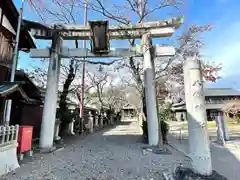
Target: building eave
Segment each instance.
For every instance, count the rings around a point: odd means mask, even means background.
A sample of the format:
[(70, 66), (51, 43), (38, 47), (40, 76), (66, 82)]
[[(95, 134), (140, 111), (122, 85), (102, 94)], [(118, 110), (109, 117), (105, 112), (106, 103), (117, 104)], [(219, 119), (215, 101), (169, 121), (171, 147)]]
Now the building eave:
[[(2, 10), (8, 19), (14, 30), (17, 31), (17, 27), (19, 15), (19, 11), (18, 10), (14, 4), (12, 0), (2, 0), (0, 4), (0, 6), (2, 9)], [(33, 38), (30, 34), (26, 29), (22, 27), (21, 29), (20, 36), (19, 50), (26, 52), (29, 52), (31, 48), (36, 48), (36, 46)], [(11, 35), (15, 36), (14, 34)]]

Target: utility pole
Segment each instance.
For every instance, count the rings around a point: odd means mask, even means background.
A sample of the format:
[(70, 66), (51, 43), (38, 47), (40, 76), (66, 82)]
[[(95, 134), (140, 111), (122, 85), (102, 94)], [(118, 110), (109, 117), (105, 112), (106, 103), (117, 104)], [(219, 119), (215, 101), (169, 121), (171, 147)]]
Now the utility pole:
[[(84, 113), (84, 102), (85, 96), (84, 98), (85, 92), (85, 75), (86, 65), (85, 60), (86, 56), (83, 57), (84, 62), (82, 64), (82, 74), (81, 91), (81, 96), (80, 113), (81, 133), (83, 133), (83, 127), (84, 121), (83, 117)], [(84, 13), (84, 23), (85, 27), (87, 25), (88, 13), (88, 0), (85, 0)], [(86, 40), (83, 40), (82, 43), (82, 48), (85, 49), (86, 49)]]
[[(14, 82), (16, 69), (17, 68), (18, 54), (19, 54), (18, 51), (20, 36), (21, 27), (23, 14), (24, 0), (22, 0), (20, 9), (20, 13), (18, 19), (17, 31), (16, 35), (14, 51), (13, 56), (13, 60), (11, 69), (10, 82)], [(7, 100), (5, 106), (6, 107), (5, 110), (6, 110), (5, 113), (4, 118), (5, 116), (4, 124), (9, 125), (11, 113), (12, 100)]]

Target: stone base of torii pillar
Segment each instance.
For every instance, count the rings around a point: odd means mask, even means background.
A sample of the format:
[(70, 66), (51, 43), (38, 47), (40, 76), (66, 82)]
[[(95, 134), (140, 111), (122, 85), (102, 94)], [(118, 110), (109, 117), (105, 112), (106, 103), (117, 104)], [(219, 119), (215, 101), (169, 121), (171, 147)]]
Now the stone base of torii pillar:
[(177, 167), (175, 172), (173, 173), (175, 174), (169, 174), (163, 173), (163, 178), (161, 179), (168, 180), (229, 180), (215, 171), (213, 171), (211, 175), (207, 176), (202, 175), (195, 172), (193, 169), (184, 167), (182, 166), (178, 166), (180, 167)]

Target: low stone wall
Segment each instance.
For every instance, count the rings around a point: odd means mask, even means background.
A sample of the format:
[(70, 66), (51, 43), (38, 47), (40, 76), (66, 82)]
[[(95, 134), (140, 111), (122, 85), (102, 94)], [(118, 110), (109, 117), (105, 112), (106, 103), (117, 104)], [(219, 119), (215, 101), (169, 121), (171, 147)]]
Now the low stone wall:
[(17, 156), (17, 150), (18, 142), (17, 144), (19, 127), (20, 126), (16, 125), (14, 126), (0, 126), (0, 176), (14, 170), (19, 167)]

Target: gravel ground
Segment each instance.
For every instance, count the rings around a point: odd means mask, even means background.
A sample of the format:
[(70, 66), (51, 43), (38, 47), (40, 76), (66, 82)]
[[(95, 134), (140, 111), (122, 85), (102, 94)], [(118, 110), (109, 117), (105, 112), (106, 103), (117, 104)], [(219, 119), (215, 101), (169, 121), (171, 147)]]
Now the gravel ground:
[[(237, 148), (235, 153), (234, 150), (223, 147), (219, 146), (221, 145), (212, 144), (211, 147), (211, 151), (212, 165), (213, 169), (230, 180), (240, 180), (240, 152)], [(177, 140), (175, 136), (170, 135), (168, 138), (169, 142), (172, 146), (188, 155), (190, 154), (189, 152), (188, 145), (188, 140), (186, 136), (181, 142), (181, 143)], [(238, 160), (238, 156), (239, 154), (239, 158)]]
[(129, 122), (125, 121), (119, 125), (109, 130), (100, 132), (90, 135), (84, 139), (76, 141), (74, 144), (67, 146), (64, 150), (49, 154), (36, 154), (35, 160), (22, 166), (14, 172), (1, 177), (0, 179), (23, 180), (63, 180), (75, 180), (73, 179), (82, 180), (90, 179), (95, 180), (128, 180), (132, 179), (147, 180), (161, 179), (161, 175), (163, 171), (170, 171), (175, 167), (181, 163), (185, 165), (189, 163), (187, 160), (182, 154), (175, 152), (171, 155), (156, 154), (149, 152), (145, 155), (142, 151), (143, 144), (141, 142), (141, 131), (137, 122), (133, 121)]

